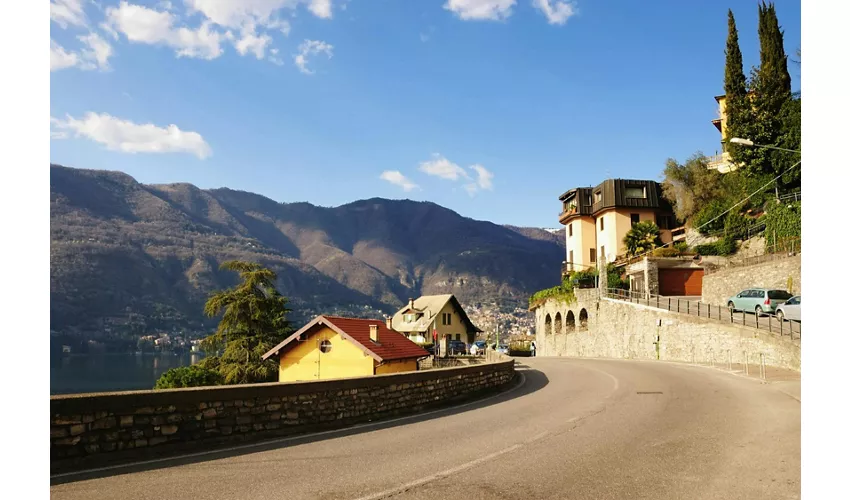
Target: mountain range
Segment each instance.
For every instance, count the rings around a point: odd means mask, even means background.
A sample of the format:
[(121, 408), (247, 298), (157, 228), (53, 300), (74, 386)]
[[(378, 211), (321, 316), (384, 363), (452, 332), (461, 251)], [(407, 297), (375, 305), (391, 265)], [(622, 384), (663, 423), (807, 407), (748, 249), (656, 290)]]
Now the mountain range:
[(90, 339), (132, 339), (155, 331), (207, 332), (216, 320), (202, 317), (203, 303), (211, 292), (233, 285), (237, 276), (218, 270), (221, 262), (232, 259), (256, 261), (278, 272), (278, 290), (290, 299), (295, 322), (323, 312), (339, 311), (372, 316), (393, 311), (413, 296), (453, 293), (465, 304), (499, 303), (511, 307), (524, 304), (531, 292), (558, 284), (564, 252), (564, 232), (501, 225), (467, 218), (434, 203), (374, 198), (329, 208), (305, 203), (279, 203), (261, 195), (229, 189), (200, 189), (188, 183), (144, 185), (122, 172), (78, 169), (51, 164), (50, 184), (51, 204), (51, 329), (53, 334)]

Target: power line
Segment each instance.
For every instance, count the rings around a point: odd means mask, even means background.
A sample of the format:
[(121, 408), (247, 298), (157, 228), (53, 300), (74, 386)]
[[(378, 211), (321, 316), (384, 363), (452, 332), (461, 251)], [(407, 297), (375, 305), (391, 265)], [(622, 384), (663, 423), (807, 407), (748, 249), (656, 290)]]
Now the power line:
[[(801, 160), (796, 163), (752, 193), (729, 208), (714, 218), (696, 228), (697, 231), (706, 226), (714, 222), (729, 213), (731, 210), (747, 201), (758, 193), (774, 183), (784, 175), (801, 164), (802, 160)], [(628, 260), (636, 259), (645, 256), (654, 251), (654, 249), (632, 257)], [(663, 248), (674, 243), (672, 241), (657, 248)]]

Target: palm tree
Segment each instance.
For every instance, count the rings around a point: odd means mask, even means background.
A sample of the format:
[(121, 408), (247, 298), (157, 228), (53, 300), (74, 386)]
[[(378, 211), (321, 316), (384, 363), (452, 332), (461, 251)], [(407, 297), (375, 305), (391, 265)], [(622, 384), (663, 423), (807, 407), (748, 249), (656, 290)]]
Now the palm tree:
[(653, 221), (643, 221), (634, 224), (624, 237), (623, 242), (626, 247), (628, 256), (633, 256), (649, 252), (662, 244), (659, 237), (659, 228)]

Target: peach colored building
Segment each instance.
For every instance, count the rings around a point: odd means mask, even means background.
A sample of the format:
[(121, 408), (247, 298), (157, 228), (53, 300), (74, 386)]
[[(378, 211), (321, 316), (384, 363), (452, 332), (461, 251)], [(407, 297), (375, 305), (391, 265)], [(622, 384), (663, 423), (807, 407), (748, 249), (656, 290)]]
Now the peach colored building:
[(598, 258), (604, 254), (606, 263), (613, 262), (627, 252), (622, 239), (636, 222), (651, 221), (659, 225), (661, 241), (665, 243), (672, 241), (671, 231), (675, 223), (672, 208), (661, 194), (661, 187), (656, 181), (617, 179), (609, 179), (594, 187), (571, 189), (559, 197), (563, 207), (558, 221), (566, 227), (566, 256), (564, 272), (569, 273), (597, 267)]

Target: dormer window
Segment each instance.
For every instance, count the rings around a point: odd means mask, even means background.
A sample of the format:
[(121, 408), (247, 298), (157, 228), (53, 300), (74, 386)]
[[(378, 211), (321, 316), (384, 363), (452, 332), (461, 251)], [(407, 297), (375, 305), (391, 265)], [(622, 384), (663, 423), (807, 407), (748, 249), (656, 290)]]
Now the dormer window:
[(404, 322), (410, 323), (416, 321), (416, 317), (417, 315), (412, 313), (408, 313), (403, 315)]
[(646, 191), (645, 187), (641, 186), (627, 186), (625, 189), (625, 198), (635, 198), (642, 199), (646, 198)]

